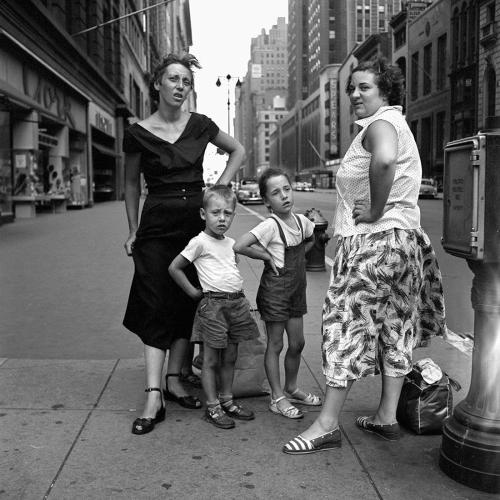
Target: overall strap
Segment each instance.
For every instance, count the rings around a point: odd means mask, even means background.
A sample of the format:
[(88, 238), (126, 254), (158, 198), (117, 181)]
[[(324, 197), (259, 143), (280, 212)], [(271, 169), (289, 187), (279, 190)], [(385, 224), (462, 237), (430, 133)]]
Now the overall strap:
[(288, 247), (288, 246), (285, 235), (281, 226), (281, 225), (276, 218), (272, 214), (271, 217), (274, 220), (278, 227), (279, 234), (285, 248), (286, 250)]
[(301, 235), (301, 241), (305, 240), (304, 239), (304, 233), (302, 223), (299, 216), (293, 214), (297, 222), (299, 229), (300, 227)]

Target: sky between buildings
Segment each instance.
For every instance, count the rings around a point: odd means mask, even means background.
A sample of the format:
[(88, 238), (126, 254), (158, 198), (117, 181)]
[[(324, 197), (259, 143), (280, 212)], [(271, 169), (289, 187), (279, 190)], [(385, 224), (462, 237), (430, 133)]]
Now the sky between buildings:
[[(268, 32), (277, 21), (277, 17), (288, 17), (288, 0), (190, 0), (190, 4), (193, 44), (190, 50), (199, 60), (203, 68), (195, 73), (195, 86), (198, 98), (197, 111), (210, 117), (222, 130), (227, 132), (227, 81), (225, 77), (228, 73), (235, 79), (230, 81), (231, 136), (233, 134), (234, 98), (234, 85), (236, 78), (245, 76), (250, 55), (250, 46), (251, 38), (258, 36), (263, 28)], [(214, 148), (208, 147), (204, 165), (209, 169), (221, 170), (225, 162), (224, 156), (215, 155)], [(214, 84), (219, 76), (222, 84), (219, 88)]]

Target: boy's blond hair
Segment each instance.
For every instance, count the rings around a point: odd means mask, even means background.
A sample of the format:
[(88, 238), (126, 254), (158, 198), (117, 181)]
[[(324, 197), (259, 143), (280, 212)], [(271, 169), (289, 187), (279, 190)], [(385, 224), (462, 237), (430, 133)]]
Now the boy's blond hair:
[(202, 205), (205, 210), (209, 202), (213, 197), (217, 197), (222, 198), (233, 205), (233, 210), (236, 206), (236, 196), (230, 187), (222, 184), (218, 184), (205, 189), (203, 197), (203, 201)]

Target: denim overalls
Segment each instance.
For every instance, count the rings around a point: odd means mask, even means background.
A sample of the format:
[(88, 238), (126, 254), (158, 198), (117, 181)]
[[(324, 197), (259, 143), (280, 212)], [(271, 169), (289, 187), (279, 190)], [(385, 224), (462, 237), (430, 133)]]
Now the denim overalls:
[(275, 275), (270, 266), (266, 261), (260, 283), (256, 300), (262, 320), (270, 322), (282, 322), (294, 317), (300, 317), (307, 313), (306, 295), (305, 245), (303, 228), (299, 217), (294, 216), (301, 233), (301, 243), (295, 246), (288, 246), (283, 230), (279, 222), (272, 216), (278, 227), (279, 233), (284, 246), (284, 267), (278, 269), (279, 276)]

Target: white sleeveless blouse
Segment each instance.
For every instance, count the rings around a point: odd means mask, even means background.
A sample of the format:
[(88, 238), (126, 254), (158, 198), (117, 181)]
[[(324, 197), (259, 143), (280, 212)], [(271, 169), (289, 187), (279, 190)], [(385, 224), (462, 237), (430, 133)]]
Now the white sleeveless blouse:
[[(343, 159), (336, 178), (337, 200), (337, 208), (334, 227), (334, 234), (345, 237), (360, 234), (375, 233), (395, 228), (406, 229), (415, 229), (420, 227), (420, 211), (417, 204), (422, 173), (421, 163), (418, 149), (412, 133), (403, 115), (401, 106), (382, 106), (374, 115), (355, 121), (362, 129), (354, 139)], [(391, 188), (387, 203), (394, 204), (394, 208), (390, 209), (376, 222), (355, 224), (352, 215), (355, 200), (362, 199), (370, 201), (369, 176), (369, 167), (372, 155), (363, 148), (362, 141), (368, 126), (375, 120), (385, 120), (392, 124), (396, 130), (398, 139), (398, 153), (393, 184)]]

